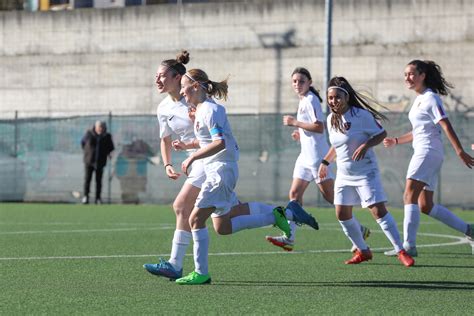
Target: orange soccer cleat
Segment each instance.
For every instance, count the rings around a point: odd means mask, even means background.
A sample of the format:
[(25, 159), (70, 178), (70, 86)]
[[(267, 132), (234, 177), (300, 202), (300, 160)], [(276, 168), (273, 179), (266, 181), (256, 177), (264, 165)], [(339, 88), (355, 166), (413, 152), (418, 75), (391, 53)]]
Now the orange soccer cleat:
[(372, 258), (372, 254), (370, 250), (371, 249), (363, 250), (365, 251), (360, 251), (358, 248), (355, 252), (353, 257), (349, 260), (345, 261), (345, 264), (358, 264), (362, 262), (371, 260)]
[(413, 266), (415, 263), (414, 259), (403, 249), (397, 255), (399, 260), (404, 266), (409, 267)]

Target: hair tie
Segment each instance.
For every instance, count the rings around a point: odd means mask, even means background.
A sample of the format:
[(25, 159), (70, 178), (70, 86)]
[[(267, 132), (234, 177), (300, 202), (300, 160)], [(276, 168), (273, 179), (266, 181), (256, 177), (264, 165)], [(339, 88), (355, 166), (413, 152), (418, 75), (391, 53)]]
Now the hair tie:
[(185, 76), (191, 80), (191, 81), (196, 82), (207, 92), (208, 90), (208, 85), (206, 82), (206, 85), (198, 81), (193, 78), (192, 77), (192, 76), (187, 73), (189, 72), (187, 72), (183, 75)]

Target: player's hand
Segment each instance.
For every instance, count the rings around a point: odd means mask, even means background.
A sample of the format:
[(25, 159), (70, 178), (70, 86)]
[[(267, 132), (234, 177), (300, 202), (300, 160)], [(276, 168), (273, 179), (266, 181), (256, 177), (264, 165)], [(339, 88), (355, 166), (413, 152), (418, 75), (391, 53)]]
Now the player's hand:
[(384, 147), (388, 148), (392, 147), (396, 145), (396, 140), (395, 138), (391, 138), (387, 137), (388, 138), (384, 138), (383, 143)]
[(368, 149), (367, 145), (365, 143), (361, 145), (353, 152), (352, 158), (354, 161), (358, 161), (364, 158), (366, 153)]
[(285, 115), (284, 117), (283, 115), (283, 124), (287, 126), (294, 126), (296, 120), (293, 116), (289, 115)]
[(195, 119), (195, 117), (196, 107), (193, 105), (189, 105), (188, 108), (188, 115), (191, 121), (194, 123)]
[(172, 145), (173, 149), (176, 151), (186, 150), (187, 148), (185, 143), (179, 140), (174, 140), (171, 145)]
[(325, 179), (326, 178), (328, 173), (327, 168), (329, 168), (325, 165), (321, 163), (318, 170), (318, 175), (321, 180)]
[(295, 141), (299, 141), (300, 139), (300, 135), (299, 130), (295, 129), (291, 134), (292, 139)]
[(182, 162), (181, 168), (183, 172), (184, 172), (187, 176), (190, 170), (191, 165), (194, 160), (194, 159), (191, 154), (191, 156), (187, 158), (187, 159)]
[(168, 177), (169, 178), (173, 180), (177, 180), (181, 175), (182, 174), (178, 173), (174, 170), (173, 166), (169, 165), (168, 165), (165, 170)]
[(466, 166), (471, 169), (474, 165), (474, 158), (472, 157), (464, 151), (461, 151), (458, 155), (459, 157)]

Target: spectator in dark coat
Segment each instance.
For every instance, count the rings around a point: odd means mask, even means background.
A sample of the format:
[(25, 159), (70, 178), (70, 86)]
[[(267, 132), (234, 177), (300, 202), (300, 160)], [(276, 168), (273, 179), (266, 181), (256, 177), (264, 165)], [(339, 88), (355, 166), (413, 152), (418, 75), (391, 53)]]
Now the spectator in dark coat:
[(101, 204), (101, 191), (103, 170), (107, 162), (107, 158), (111, 157), (111, 153), (114, 149), (114, 146), (111, 135), (107, 132), (106, 123), (103, 121), (97, 121), (91, 129), (87, 131), (81, 141), (81, 145), (84, 153), (85, 175), (83, 204), (88, 204), (89, 202), (90, 183), (92, 178), (92, 175), (95, 171), (96, 189), (96, 195), (95, 204)]

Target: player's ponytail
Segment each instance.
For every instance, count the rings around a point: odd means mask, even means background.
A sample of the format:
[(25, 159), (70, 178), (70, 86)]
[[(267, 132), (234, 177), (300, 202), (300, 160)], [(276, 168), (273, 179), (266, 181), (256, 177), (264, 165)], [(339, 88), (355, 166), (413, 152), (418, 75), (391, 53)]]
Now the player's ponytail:
[(407, 64), (412, 65), (416, 67), (418, 73), (425, 73), (424, 85), (428, 88), (441, 95), (448, 95), (450, 91), (454, 87), (451, 83), (447, 82), (443, 75), (442, 71), (440, 66), (433, 61), (429, 60), (414, 60)]
[(222, 99), (227, 100), (228, 93), (228, 89), (227, 78), (219, 82), (211, 81), (203, 70), (199, 69), (192, 69), (187, 72), (186, 76), (191, 80), (199, 83), (200, 86), (205, 90), (207, 95), (213, 97), (217, 99)]

